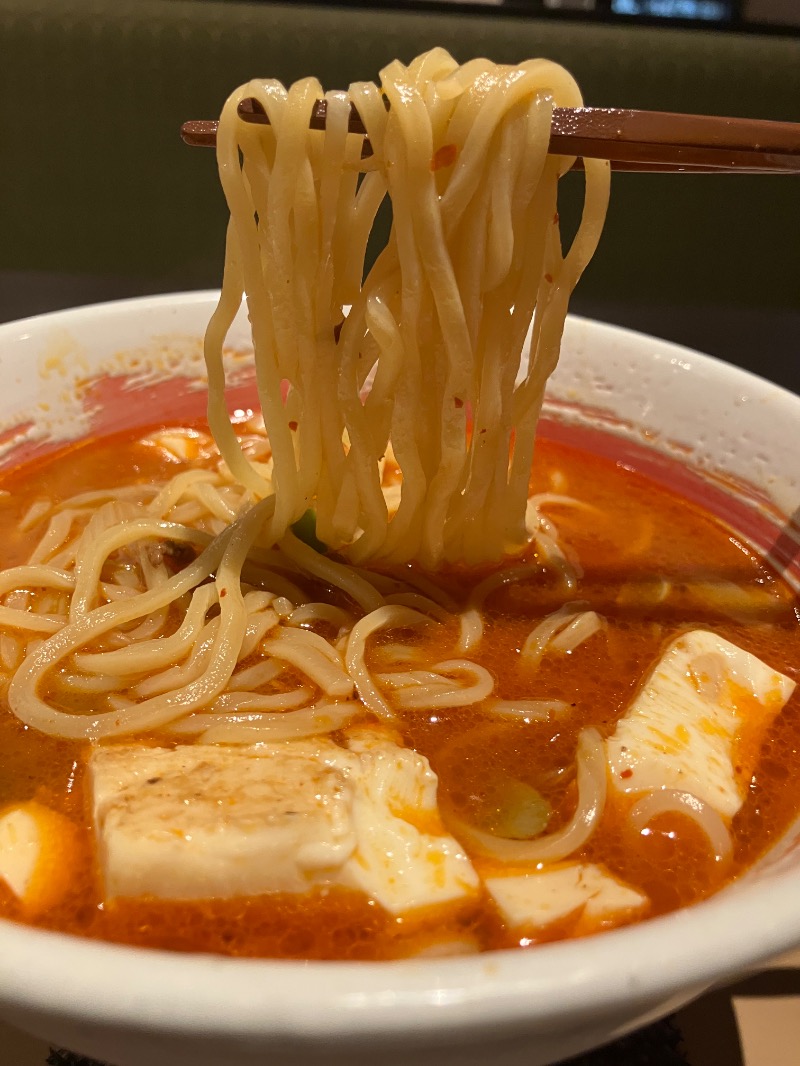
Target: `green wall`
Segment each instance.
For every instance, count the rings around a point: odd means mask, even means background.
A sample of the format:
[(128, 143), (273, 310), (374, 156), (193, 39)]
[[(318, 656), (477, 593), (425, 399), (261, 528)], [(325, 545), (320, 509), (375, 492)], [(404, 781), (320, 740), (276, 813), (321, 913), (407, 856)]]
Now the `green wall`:
[[(228, 91), (252, 76), (275, 76), (288, 81), (313, 71), (327, 87), (345, 87), (350, 80), (371, 77), (392, 56), (408, 57), (437, 43), (446, 46), (461, 60), (481, 53), (506, 62), (541, 53), (565, 64), (576, 74), (588, 103), (800, 120), (800, 39), (477, 15), (420, 13), (289, 4), (155, 0), (0, 0), (0, 270), (124, 276), (153, 289), (215, 285), (220, 273), (225, 213), (211, 152), (182, 146), (177, 131), (184, 118), (216, 116)], [(581, 286), (582, 301), (798, 310), (800, 178), (645, 176), (616, 176), (609, 221), (600, 252)], [(574, 211), (578, 186), (565, 191)]]

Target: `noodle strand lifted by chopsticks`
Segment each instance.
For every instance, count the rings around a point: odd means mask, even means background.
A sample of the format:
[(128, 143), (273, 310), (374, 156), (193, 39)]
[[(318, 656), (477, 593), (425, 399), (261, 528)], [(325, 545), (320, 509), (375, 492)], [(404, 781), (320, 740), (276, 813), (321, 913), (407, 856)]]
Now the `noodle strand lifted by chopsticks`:
[[(586, 201), (580, 228), (566, 257), (561, 252), (556, 209), (556, 182), (570, 161), (547, 156), (552, 106), (581, 106), (578, 89), (563, 68), (539, 59), (508, 68), (478, 60), (462, 67), (439, 48), (408, 65), (394, 62), (381, 73), (381, 85), (356, 84), (348, 95), (327, 93), (328, 131), (309, 130), (310, 109), (323, 90), (310, 78), (286, 89), (275, 81), (254, 81), (236, 90), (224, 107), (217, 141), (220, 176), (232, 214), (223, 294), (206, 338), (212, 429), (233, 475), (257, 495), (278, 494), (270, 535), (276, 542), (310, 505), (315, 508), (318, 536), (353, 560), (420, 561), (431, 569), (444, 560), (492, 561), (526, 544), (525, 513), (535, 431), (545, 384), (557, 361), (568, 297), (597, 244), (607, 204), (610, 173), (605, 162), (586, 160)], [(260, 399), (274, 454), (272, 485), (243, 455), (225, 411), (221, 346), (244, 291), (252, 325)], [(394, 220), (389, 242), (361, 284), (369, 230), (384, 194), (392, 201)], [(380, 464), (390, 442), (403, 477), (399, 505), (391, 516), (381, 487)], [(346, 132), (351, 98), (361, 114), (374, 153), (359, 185), (361, 138)], [(270, 117), (271, 127), (255, 127), (237, 117), (238, 103), (255, 97)], [(529, 353), (524, 342), (533, 319), (533, 338)]]

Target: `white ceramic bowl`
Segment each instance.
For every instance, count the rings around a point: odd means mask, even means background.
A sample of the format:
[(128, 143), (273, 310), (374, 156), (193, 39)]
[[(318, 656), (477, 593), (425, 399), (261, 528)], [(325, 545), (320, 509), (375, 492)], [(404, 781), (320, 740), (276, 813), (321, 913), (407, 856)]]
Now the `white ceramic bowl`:
[[(750, 875), (706, 903), (638, 925), (578, 941), (472, 957), (374, 964), (266, 962), (155, 952), (86, 941), (0, 922), (0, 1017), (44, 1039), (119, 1066), (241, 1066), (263, 1062), (458, 1066), (550, 1063), (616, 1037), (683, 1004), (709, 987), (800, 943), (800, 846), (800, 826)], [(570, 424), (584, 441), (628, 457), (732, 517), (733, 524), (787, 561), (798, 552), (797, 527), (786, 520), (800, 506), (800, 473), (795, 442), (800, 438), (800, 398), (730, 366), (664, 342), (596, 323), (571, 319), (566, 332), (562, 362), (552, 384), (547, 416)], [(213, 304), (213, 294), (199, 293), (128, 301), (49, 315), (0, 327), (0, 449), (7, 464), (75, 434), (102, 432), (203, 410), (200, 336)], [(246, 365), (234, 356), (231, 367), (246, 384)], [(785, 572), (797, 584), (797, 564), (786, 561)], [(244, 325), (234, 339), (246, 350)]]

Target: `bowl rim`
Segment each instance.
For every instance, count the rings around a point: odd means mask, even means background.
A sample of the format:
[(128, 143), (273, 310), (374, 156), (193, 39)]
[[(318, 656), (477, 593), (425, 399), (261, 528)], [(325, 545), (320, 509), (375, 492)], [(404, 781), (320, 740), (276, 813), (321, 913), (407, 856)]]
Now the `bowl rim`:
[[(569, 331), (581, 326), (609, 339), (628, 340), (632, 343), (656, 346), (658, 358), (689, 372), (721, 373), (742, 388), (752, 389), (758, 398), (764, 392), (795, 405), (800, 399), (800, 395), (781, 385), (744, 368), (677, 342), (658, 337), (639, 330), (570, 312), (566, 320), (565, 338), (569, 339)], [(96, 319), (112, 318), (128, 311), (163, 312), (199, 308), (214, 309), (220, 296), (220, 289), (198, 289), (123, 298), (84, 304), (40, 313), (0, 323), (0, 343), (30, 338), (32, 334), (20, 337), (28, 329), (38, 332), (49, 327), (69, 326), (87, 318)]]
[(266, 1033), (310, 1043), (336, 1038), (387, 1034), (467, 1032), (487, 1027), (545, 1024), (548, 1030), (575, 1013), (577, 1008), (601, 1012), (625, 1003), (656, 1004), (690, 987), (699, 992), (721, 978), (740, 974), (800, 943), (800, 911), (797, 907), (797, 874), (769, 887), (769, 913), (756, 905), (765, 901), (762, 885), (740, 886), (688, 908), (634, 925), (578, 940), (541, 945), (530, 951), (512, 949), (465, 957), (374, 962), (313, 962), (225, 958), (206, 954), (182, 954), (95, 941), (0, 921), (0, 1004), (66, 1015), (84, 1014), (114, 1026), (139, 1025), (140, 1018), (159, 1031), (252, 1035)]
[[(129, 947), (42, 930), (0, 919), (0, 1011), (10, 1017), (15, 1009), (87, 1017), (109, 1024), (169, 1032), (195, 1031), (240, 1036), (264, 1034), (309, 1043), (382, 1034), (466, 1033), (491, 1026), (554, 1028), (578, 1011), (612, 1009), (621, 1002), (657, 1003), (692, 986), (698, 991), (722, 977), (735, 975), (800, 943), (797, 870), (772, 876), (766, 887), (743, 880), (699, 904), (631, 926), (578, 940), (464, 957), (375, 962), (313, 962), (242, 959)], [(668, 361), (704, 378), (726, 377), (736, 388), (787, 403), (800, 421), (800, 397), (743, 369), (679, 345), (607, 323), (569, 316), (592, 335), (632, 342), (644, 357)], [(112, 301), (52, 312), (0, 325), (0, 342), (19, 340), (46, 328), (109, 319), (130, 311), (160, 314), (170, 309), (211, 309), (218, 295), (213, 289)]]
[(63, 323), (68, 325), (89, 315), (93, 318), (113, 317), (125, 311), (140, 309), (157, 311), (175, 310), (179, 307), (204, 306), (212, 300), (215, 305), (220, 295), (220, 289), (198, 289), (121, 298), (83, 304), (47, 311), (0, 323), (0, 339), (13, 338), (30, 326), (37, 330)]

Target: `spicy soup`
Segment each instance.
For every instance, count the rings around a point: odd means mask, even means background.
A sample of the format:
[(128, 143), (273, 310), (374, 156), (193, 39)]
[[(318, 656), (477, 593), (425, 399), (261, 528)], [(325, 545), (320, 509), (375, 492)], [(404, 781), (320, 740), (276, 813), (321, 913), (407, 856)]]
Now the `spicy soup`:
[[(405, 814), (423, 830), (438, 834), (466, 823), (491, 836), (521, 841), (559, 832), (574, 816), (579, 797), (575, 757), (582, 729), (596, 729), (604, 742), (613, 735), (668, 646), (682, 634), (701, 630), (729, 642), (792, 680), (798, 676), (800, 629), (794, 593), (719, 520), (626, 466), (552, 440), (541, 439), (532, 488), (559, 537), (575, 580), (566, 590), (560, 568), (531, 556), (526, 578), (505, 580), (501, 569), (421, 575), (459, 604), (468, 603), (471, 589), (498, 573), (498, 579), (482, 602), (482, 638), (470, 657), (493, 679), (492, 698), (469, 705), (398, 711), (392, 726), (393, 743), (424, 755), (438, 780), (438, 811)], [(362, 892), (334, 883), (313, 885), (306, 891), (199, 899), (108, 896), (93, 812), (88, 743), (46, 735), (21, 723), (5, 705), (0, 710), (0, 812), (31, 802), (66, 819), (47, 876), (57, 887), (46, 906), (26, 904), (0, 877), (0, 916), (84, 936), (159, 948), (281, 958), (385, 959), (424, 952), (489, 950), (590, 933), (696, 903), (742, 873), (787, 829), (800, 807), (800, 698), (795, 690), (764, 731), (741, 729), (730, 752), (743, 800), (734, 816), (724, 818), (732, 853), (721, 857), (697, 822), (678, 808), (652, 816), (643, 828), (629, 817), (637, 798), (621, 788), (611, 790), (589, 838), (569, 858), (570, 868), (599, 871), (638, 896), (638, 902), (593, 915), (585, 900), (549, 921), (520, 921), (486, 887), (504, 875), (529, 876), (540, 864), (500, 861), (461, 841), (479, 880), (464, 898), (394, 913)], [(198, 429), (199, 446), (175, 454), (162, 431), (92, 441), (3, 476), (0, 516), (7, 567), (25, 564), (59, 502), (90, 490), (161, 483), (185, 470), (215, 466), (217, 459)], [(422, 673), (451, 658), (456, 622), (452, 619), (432, 627), (377, 633), (365, 651), (372, 677), (381, 678), (401, 653)], [(522, 654), (531, 632), (567, 602), (600, 620), (592, 634), (568, 651), (546, 650), (534, 664)], [(166, 727), (131, 739), (161, 749), (192, 741)], [(71, 668), (65, 664), (47, 680), (48, 694), (63, 707), (76, 697), (61, 682)], [(312, 595), (351, 612), (347, 596), (316, 580)], [(4, 691), (21, 654), (2, 632)], [(170, 573), (190, 563), (193, 550), (168, 551)], [(258, 647), (238, 666), (244, 671), (264, 661)], [(541, 716), (526, 712), (532, 698), (552, 708)], [(19, 590), (11, 594), (16, 610), (31, 607)], [(367, 712), (354, 718), (355, 727), (373, 720)], [(175, 632), (181, 620), (173, 617), (164, 632)], [(297, 682), (288, 666), (286, 687)], [(390, 683), (379, 682), (390, 700)]]

